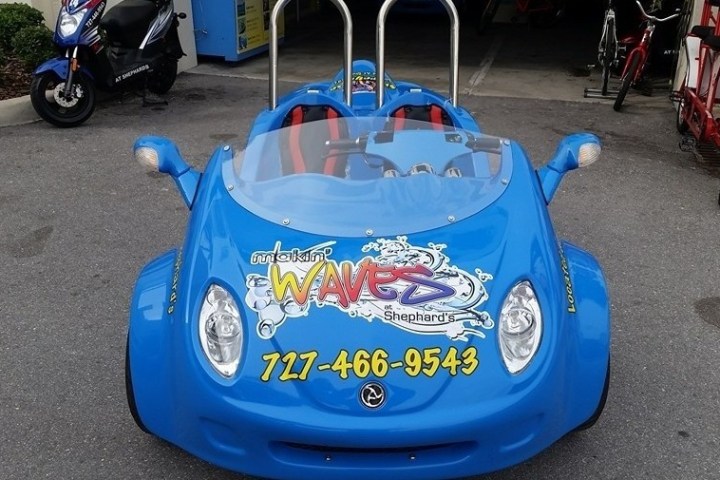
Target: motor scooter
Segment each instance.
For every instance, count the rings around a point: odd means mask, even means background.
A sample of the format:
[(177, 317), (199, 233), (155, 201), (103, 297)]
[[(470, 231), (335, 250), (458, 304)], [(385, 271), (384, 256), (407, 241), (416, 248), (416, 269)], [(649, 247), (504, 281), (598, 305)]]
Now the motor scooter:
[(63, 0), (53, 39), (61, 55), (42, 64), (35, 70), (31, 87), (31, 101), (38, 115), (58, 127), (72, 127), (81, 124), (91, 116), (95, 108), (96, 90), (113, 91), (130, 86), (142, 88), (143, 96), (146, 90), (159, 95), (170, 91), (177, 74), (177, 62), (184, 55), (178, 36), (178, 18), (185, 19), (185, 13), (175, 13), (172, 0), (124, 0), (104, 13), (107, 0)]

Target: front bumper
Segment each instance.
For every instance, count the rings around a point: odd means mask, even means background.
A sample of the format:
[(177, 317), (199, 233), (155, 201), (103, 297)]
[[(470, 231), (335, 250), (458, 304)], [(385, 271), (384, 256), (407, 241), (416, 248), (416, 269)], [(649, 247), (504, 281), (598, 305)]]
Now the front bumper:
[[(313, 405), (299, 402), (282, 405), (239, 400), (222, 393), (222, 386), (212, 386), (199, 376), (207, 375), (201, 368), (184, 371), (180, 382), (170, 391), (148, 390), (148, 384), (136, 390), (140, 417), (151, 432), (205, 460), (230, 470), (270, 478), (345, 479), (366, 478), (369, 473), (376, 479), (409, 478), (453, 478), (485, 473), (517, 464), (547, 448), (589, 416), (584, 406), (573, 405), (572, 377), (561, 373), (567, 366), (557, 362), (554, 369), (544, 369), (533, 382), (520, 392), (478, 405), (459, 408), (445, 404), (415, 412), (385, 416), (381, 414), (351, 415), (321, 411)], [(153, 411), (152, 405), (162, 406), (163, 414)], [(597, 397), (588, 401), (597, 404)]]
[[(375, 478), (449, 478), (489, 472), (524, 461), (549, 446), (565, 433), (558, 427), (563, 424), (549, 415), (535, 412), (528, 416), (511, 415), (512, 411), (523, 411), (521, 406), (489, 415), (480, 415), (476, 412), (447, 411), (445, 415), (429, 413), (376, 419), (327, 416), (312, 425), (302, 424), (300, 420), (318, 415), (301, 407), (279, 409), (286, 415), (278, 416), (281, 412), (268, 409), (258, 412), (227, 404), (229, 416), (221, 420), (197, 416), (183, 428), (191, 427), (194, 432), (187, 436), (168, 439), (202, 458), (229, 469), (272, 478), (306, 478), (311, 479), (366, 478), (369, 473)], [(528, 406), (534, 402), (529, 397), (525, 402)]]

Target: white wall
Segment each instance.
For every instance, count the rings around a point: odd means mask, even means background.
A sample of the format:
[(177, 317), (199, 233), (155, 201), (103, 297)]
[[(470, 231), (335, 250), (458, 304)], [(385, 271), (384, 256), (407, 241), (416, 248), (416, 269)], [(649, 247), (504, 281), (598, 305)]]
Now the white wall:
[[(175, 7), (177, 12), (183, 12), (187, 14), (186, 20), (180, 20), (179, 34), (182, 47), (187, 56), (183, 57), (179, 63), (179, 70), (184, 71), (197, 65), (197, 57), (194, 32), (191, 0), (174, 0)], [(57, 17), (61, 4), (61, 0), (0, 0), (0, 3), (22, 3), (29, 4), (43, 12), (47, 25), (50, 29), (54, 29)], [(118, 4), (122, 0), (108, 0), (108, 4), (106, 9)]]

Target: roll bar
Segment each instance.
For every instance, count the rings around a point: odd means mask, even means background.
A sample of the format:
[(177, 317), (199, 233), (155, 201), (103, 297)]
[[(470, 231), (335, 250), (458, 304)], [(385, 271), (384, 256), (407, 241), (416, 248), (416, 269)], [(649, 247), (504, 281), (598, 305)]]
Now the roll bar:
[[(275, 5), (271, 13), (270, 22), (270, 32), (269, 59), (270, 63), (269, 82), (269, 106), (272, 111), (277, 107), (278, 85), (278, 79), (277, 75), (278, 65), (278, 20), (280, 15), (290, 0), (279, 0)], [(351, 107), (352, 97), (352, 69), (353, 29), (353, 24), (349, 8), (343, 0), (330, 0), (337, 8), (340, 12), (344, 23), (344, 100), (347, 105)]]
[[(387, 17), (390, 10), (397, 0), (385, 0), (381, 7), (377, 21), (376, 57), (377, 69), (377, 109), (383, 107), (385, 96), (385, 26)], [(451, 58), (450, 75), (450, 96), (453, 106), (457, 107), (458, 101), (459, 77), (459, 45), (460, 41), (459, 28), (459, 14), (452, 0), (439, 0), (445, 7), (450, 17), (451, 23), (451, 47), (450, 54)]]

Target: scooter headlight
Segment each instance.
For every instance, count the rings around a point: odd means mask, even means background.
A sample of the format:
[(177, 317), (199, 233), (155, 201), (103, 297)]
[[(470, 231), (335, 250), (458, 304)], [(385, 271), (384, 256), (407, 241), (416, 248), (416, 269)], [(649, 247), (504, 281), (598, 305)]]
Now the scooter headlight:
[(63, 10), (60, 15), (59, 24), (59, 32), (62, 37), (68, 37), (74, 34), (77, 30), (87, 11), (87, 9), (82, 9), (72, 15), (65, 10)]
[(532, 360), (538, 349), (542, 334), (542, 317), (540, 307), (535, 293), (529, 281), (524, 281), (514, 286), (506, 298), (502, 307), (498, 333), (500, 348), (505, 366), (511, 374), (516, 374), (522, 371)]
[(199, 335), (201, 344), (207, 359), (218, 373), (227, 378), (231, 377), (236, 373), (241, 353), (243, 338), (243, 333), (238, 306), (231, 294), (225, 289), (213, 283), (209, 288), (203, 301), (199, 317)]

